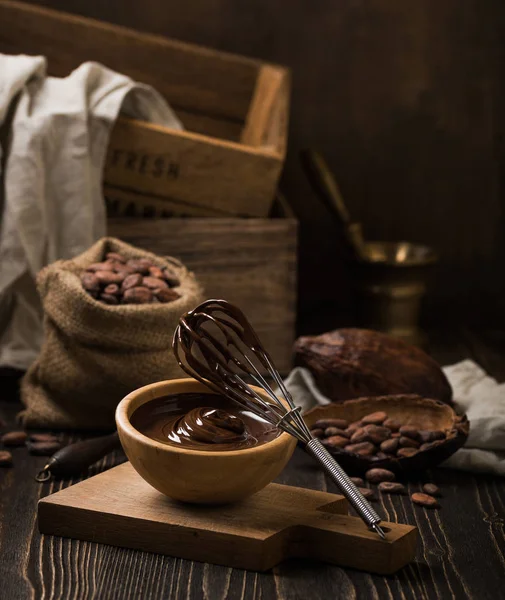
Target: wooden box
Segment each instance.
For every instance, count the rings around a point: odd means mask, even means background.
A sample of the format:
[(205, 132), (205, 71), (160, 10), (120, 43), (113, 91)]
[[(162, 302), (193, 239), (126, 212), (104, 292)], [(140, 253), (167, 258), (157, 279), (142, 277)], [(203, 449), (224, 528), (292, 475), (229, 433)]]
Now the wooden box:
[(223, 298), (240, 306), (249, 318), (281, 372), (287, 373), (291, 367), (292, 348), (295, 337), (297, 266), (297, 222), (281, 196), (276, 200), (270, 219), (255, 218), (242, 219), (234, 218), (152, 218), (109, 218), (108, 233), (125, 241), (161, 255), (169, 255), (177, 257), (194, 272), (205, 289), (206, 297)]
[(269, 213), (285, 157), (289, 99), (289, 74), (285, 68), (168, 39), (138, 32), (98, 21), (8, 0), (0, 0), (0, 52), (11, 54), (41, 54), (47, 57), (49, 74), (63, 77), (85, 61), (97, 61), (140, 82), (152, 85), (165, 97), (186, 127), (184, 132), (125, 118), (119, 119), (112, 133), (105, 171), (105, 183), (117, 195), (128, 195), (131, 202), (163, 202), (172, 213), (200, 216), (246, 216), (266, 217)]

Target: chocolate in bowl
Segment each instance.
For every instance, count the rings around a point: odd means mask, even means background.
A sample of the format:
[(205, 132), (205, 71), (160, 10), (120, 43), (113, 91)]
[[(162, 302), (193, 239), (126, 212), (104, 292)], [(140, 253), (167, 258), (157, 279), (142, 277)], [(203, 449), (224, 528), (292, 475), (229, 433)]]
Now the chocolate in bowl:
[(181, 393), (161, 397), (141, 405), (131, 416), (131, 423), (139, 432), (156, 441), (192, 450), (205, 451), (225, 451), (245, 449), (264, 444), (278, 437), (280, 432), (277, 428), (225, 397), (217, 394)]

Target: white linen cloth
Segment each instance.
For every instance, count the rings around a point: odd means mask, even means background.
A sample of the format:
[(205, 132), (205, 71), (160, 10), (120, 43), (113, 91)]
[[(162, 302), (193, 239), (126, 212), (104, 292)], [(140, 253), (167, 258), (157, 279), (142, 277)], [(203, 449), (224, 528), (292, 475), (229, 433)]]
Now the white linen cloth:
[[(456, 410), (461, 413), (466, 413), (470, 423), (470, 434), (465, 445), (440, 466), (474, 472), (489, 473), (505, 476), (505, 384), (499, 384), (478, 365), (470, 360), (465, 360), (454, 365), (444, 367), (443, 369), (452, 387)], [(319, 391), (311, 373), (305, 368), (297, 367), (290, 374), (284, 383), (291, 394), (296, 405), (301, 406), (304, 411), (316, 405), (328, 405), (331, 401)]]
[(46, 73), (46, 59), (42, 57), (0, 55), (0, 160), (3, 152), (4, 169), (0, 173), (0, 188), (4, 193), (0, 200), (0, 365), (25, 370), (36, 357), (42, 340), (41, 309), (35, 286), (35, 275), (44, 266), (58, 259), (67, 259), (81, 253), (106, 233), (106, 216), (102, 188), (102, 175), (110, 131), (119, 113), (128, 116), (182, 130), (182, 125), (164, 99), (151, 87), (136, 82), (97, 63), (84, 63), (65, 78), (48, 77)]

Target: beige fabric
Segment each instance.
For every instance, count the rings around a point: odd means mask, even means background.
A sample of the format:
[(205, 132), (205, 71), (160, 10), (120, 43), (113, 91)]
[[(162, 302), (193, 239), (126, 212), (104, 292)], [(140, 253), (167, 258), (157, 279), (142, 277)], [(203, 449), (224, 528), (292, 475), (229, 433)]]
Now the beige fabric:
[[(112, 238), (103, 238), (84, 253), (71, 260), (58, 261), (43, 269), (37, 277), (37, 285), (44, 311), (44, 340), (41, 353), (22, 381), (21, 396), (26, 408), (21, 417), (23, 424), (28, 427), (72, 428), (77, 429), (105, 429), (114, 427), (114, 411), (118, 402), (128, 393), (138, 387), (152, 382), (184, 376), (177, 363), (171, 349), (172, 336), (180, 316), (202, 301), (202, 292), (194, 276), (178, 260), (167, 257), (161, 258)], [(182, 284), (177, 290), (182, 298), (167, 304), (123, 305), (112, 306), (98, 302), (86, 293), (81, 285), (79, 273), (92, 263), (101, 261), (108, 251), (118, 252), (129, 258), (151, 258), (159, 267), (169, 266), (175, 271)]]

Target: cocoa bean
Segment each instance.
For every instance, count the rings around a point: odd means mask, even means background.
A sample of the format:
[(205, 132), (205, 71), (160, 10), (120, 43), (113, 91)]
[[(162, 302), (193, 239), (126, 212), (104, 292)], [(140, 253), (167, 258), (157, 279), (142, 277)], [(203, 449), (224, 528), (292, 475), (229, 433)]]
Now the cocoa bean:
[(121, 254), (114, 252), (110, 252), (106, 254), (106, 259), (109, 261), (115, 261), (120, 263), (124, 263), (126, 262), (126, 258)]
[(375, 444), (380, 445), (384, 441), (390, 437), (391, 431), (387, 428), (371, 424), (365, 426), (364, 429), (368, 436), (368, 440)]
[(0, 439), (4, 446), (9, 447), (23, 446), (28, 438), (27, 433), (23, 431), (13, 431), (3, 435)]
[(29, 435), (29, 441), (37, 443), (42, 442), (55, 442), (60, 443), (60, 441), (58, 437), (53, 434), (47, 433), (34, 433)]
[(411, 499), (414, 503), (424, 507), (430, 508), (434, 508), (439, 507), (438, 501), (432, 496), (428, 494), (422, 493), (414, 493), (411, 495)]
[(137, 286), (139, 287), (133, 287), (126, 290), (123, 295), (122, 302), (124, 304), (136, 304), (151, 303), (153, 296), (152, 291), (145, 287)]
[(387, 414), (382, 411), (379, 411), (369, 414), (362, 418), (363, 425), (372, 424), (377, 425), (381, 425), (387, 418)]
[(380, 450), (385, 453), (394, 454), (397, 450), (399, 446), (399, 440), (400, 439), (396, 438), (394, 439), (390, 439), (386, 440), (380, 444)]
[(119, 294), (120, 290), (119, 286), (116, 284), (111, 284), (107, 286), (106, 286), (103, 293), (111, 295), (116, 296)]
[(419, 429), (413, 426), (406, 425), (401, 427), (400, 427), (399, 431), (402, 436), (404, 436), (408, 437), (412, 439), (419, 440)]
[(327, 427), (324, 433), (326, 437), (329, 437), (337, 435), (342, 436), (348, 438), (348, 436), (345, 432), (345, 431), (336, 427)]
[(147, 259), (139, 258), (141, 259), (132, 259), (128, 260), (126, 264), (136, 270), (134, 271), (143, 275), (149, 275), (149, 269), (152, 265), (151, 261)]
[(344, 448), (349, 442), (348, 438), (342, 436), (337, 435), (326, 438), (326, 445), (330, 447), (340, 448)]
[(117, 296), (109, 294), (103, 293), (100, 295), (100, 299), (104, 302), (110, 305), (115, 305), (119, 304), (119, 301)]
[(402, 447), (419, 448), (420, 444), (419, 442), (411, 438), (405, 436), (401, 436), (399, 439), (399, 443), (400, 447)]
[(163, 277), (170, 287), (176, 287), (180, 286), (180, 281), (176, 274), (168, 268), (164, 268), (166, 269), (163, 269)]
[(363, 488), (359, 487), (358, 489), (364, 497), (366, 499), (370, 501), (375, 499), (374, 493), (372, 489), (368, 488)]
[(378, 460), (382, 460), (390, 458), (387, 454), (381, 451), (380, 451), (375, 455), (374, 459)]
[(368, 442), (364, 442), (360, 443), (356, 443), (348, 445), (345, 448), (346, 451), (352, 453), (362, 456), (372, 456), (375, 452), (375, 447), (372, 443)]
[(100, 284), (106, 286), (110, 284), (120, 284), (123, 282), (123, 278), (122, 274), (117, 273), (110, 271), (95, 271), (95, 275), (98, 280)]
[(59, 441), (54, 442), (30, 442), (27, 444), (30, 454), (40, 456), (49, 456), (61, 449), (62, 445)]
[(125, 292), (124, 291), (131, 288), (136, 287), (141, 285), (143, 280), (142, 275), (136, 273), (126, 276), (122, 283), (121, 287), (121, 291)]
[(80, 277), (83, 288), (88, 291), (100, 291), (100, 284), (97, 278), (94, 273), (88, 272), (83, 272)]
[(0, 467), (8, 467), (12, 466), (13, 462), (11, 453), (7, 451), (0, 451)]
[(149, 272), (151, 276), (156, 278), (163, 279), (164, 279), (163, 270), (156, 266), (152, 266), (150, 267), (149, 268)]
[(389, 494), (402, 494), (406, 492), (406, 490), (403, 484), (396, 482), (384, 481), (378, 484), (378, 488), (381, 492)]
[(371, 441), (369, 439), (368, 432), (362, 427), (358, 429), (351, 435), (350, 439), (352, 443), (358, 443)]
[(440, 496), (440, 492), (439, 487), (432, 483), (427, 483), (422, 486), (423, 492), (431, 496)]
[(114, 270), (114, 266), (110, 263), (104, 262), (100, 262), (102, 263), (94, 263), (90, 265), (86, 268), (86, 270), (91, 272), (104, 271), (112, 271)]
[(386, 481), (394, 481), (395, 477), (394, 473), (386, 469), (378, 468), (374, 468), (369, 470), (365, 474), (365, 479), (372, 483), (378, 483)]
[(407, 447), (403, 447), (405, 448), (400, 448), (397, 452), (397, 457), (402, 458), (412, 457), (413, 456), (419, 452), (419, 450), (415, 448)]
[(326, 419), (320, 419), (315, 422), (314, 427), (325, 429), (332, 426), (343, 430), (347, 429), (348, 425), (349, 425), (347, 421), (342, 419), (334, 418), (328, 418)]
[(383, 426), (384, 426), (390, 429), (391, 431), (396, 432), (400, 429), (401, 425), (401, 423), (393, 418), (389, 418), (384, 421)]
[(175, 301), (181, 297), (177, 292), (171, 289), (167, 288), (162, 288), (154, 291), (155, 296), (159, 302), (164, 303)]
[(127, 265), (122, 263), (115, 263), (114, 266), (114, 272), (115, 272), (124, 276), (122, 277), (127, 277), (128, 275), (133, 274), (135, 273), (135, 269), (130, 266)]
[(391, 434), (391, 438), (397, 438), (401, 437), (401, 434), (398, 432), (394, 432)]
[(363, 479), (359, 477), (350, 477), (350, 480), (358, 487), (364, 487), (365, 485), (365, 483)]
[(443, 443), (441, 440), (437, 440), (435, 441), (423, 444), (420, 446), (420, 450), (422, 451), (426, 451), (436, 447)]
[(154, 290), (158, 290), (164, 288), (168, 289), (168, 284), (163, 280), (159, 279), (155, 277), (148, 276), (143, 278), (142, 285), (150, 289)]
[(320, 439), (324, 437), (325, 432), (323, 429), (319, 428), (315, 428), (311, 430), (311, 435), (316, 438)]
[(432, 431), (419, 431), (419, 438), (422, 444), (429, 443), (438, 440), (443, 440), (447, 437), (444, 432), (440, 430), (436, 430)]

